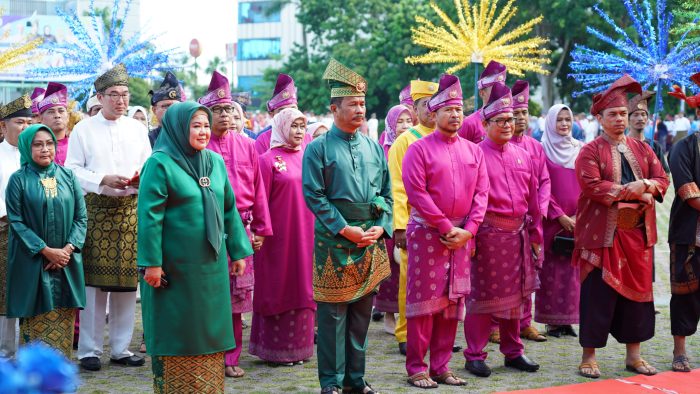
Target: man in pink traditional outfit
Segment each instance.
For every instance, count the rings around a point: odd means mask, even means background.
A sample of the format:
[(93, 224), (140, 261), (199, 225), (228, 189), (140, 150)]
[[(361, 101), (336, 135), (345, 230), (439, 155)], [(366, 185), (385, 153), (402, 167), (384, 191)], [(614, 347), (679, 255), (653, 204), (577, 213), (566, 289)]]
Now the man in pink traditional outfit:
[(461, 127), (458, 133), (461, 137), (478, 144), (485, 139), (486, 132), (483, 123), (484, 118), (483, 111), (489, 101), (489, 97), (491, 92), (492, 86), (497, 83), (505, 83), (506, 79), (506, 67), (502, 64), (495, 61), (490, 61), (481, 74), (477, 84), (479, 91), (479, 96), (483, 103), (482, 108), (477, 110), (473, 113), (465, 118)]
[(69, 112), (67, 108), (68, 100), (68, 94), (67, 87), (59, 83), (49, 82), (42, 99), (37, 102), (37, 110), (40, 115), (40, 122), (50, 128), (54, 132), (57, 141), (54, 161), (62, 167), (65, 163), (69, 138), (68, 136)]
[[(537, 182), (538, 200), (540, 211), (543, 216), (547, 213), (551, 195), (551, 183), (549, 173), (546, 164), (546, 157), (541, 143), (535, 139), (525, 134), (525, 132), (529, 126), (529, 113), (528, 109), (529, 99), (529, 82), (522, 80), (517, 80), (511, 89), (513, 100), (513, 114), (515, 121), (513, 137), (509, 143), (519, 147), (528, 152), (533, 163), (533, 171)], [(547, 338), (539, 333), (537, 329), (532, 325), (532, 299), (531, 297), (526, 300), (523, 309), (523, 317), (520, 322), (520, 337), (538, 342), (546, 341)], [(542, 227), (538, 230), (542, 233)]]
[[(230, 132), (232, 125), (234, 108), (229, 83), (226, 77), (214, 70), (206, 95), (197, 101), (212, 110), (211, 138), (207, 148), (219, 154), (223, 157), (231, 184), (235, 194), (237, 208), (250, 237), (254, 250), (258, 251), (262, 245), (265, 236), (272, 236), (272, 230), (266, 193), (259, 168), (259, 159), (254, 146), (254, 141), (241, 134)], [(252, 311), (252, 294), (254, 282), (253, 260), (251, 256), (246, 259), (246, 269), (242, 276), (231, 276), (231, 298), (236, 348), (226, 352), (225, 360), (226, 366), (226, 375), (230, 377), (243, 377), (244, 371), (238, 366), (242, 347), (242, 325), (241, 314)]]
[(626, 368), (639, 374), (652, 375), (658, 371), (641, 358), (640, 343), (653, 337), (655, 322), (652, 282), (652, 247), (657, 242), (655, 200), (661, 202), (670, 181), (650, 146), (642, 141), (624, 135), (628, 124), (628, 93), (642, 94), (642, 86), (626, 73), (604, 92), (594, 96), (591, 114), (596, 116), (603, 129), (602, 135), (582, 148), (575, 165), (577, 176), (582, 192), (578, 200), (573, 261), (580, 269), (581, 288), (580, 297), (580, 332), (579, 341), (583, 349), (579, 372), (583, 377), (596, 378), (601, 375), (596, 360), (596, 348), (605, 347), (610, 333), (618, 342), (626, 344)]
[[(470, 290), (470, 254), (473, 249), (472, 239), (483, 219), (488, 201), (489, 182), (483, 154), (477, 145), (461, 138), (456, 134), (463, 120), (461, 86), (458, 77), (445, 74), (440, 79), (438, 92), (427, 102), (428, 109), (436, 122), (436, 131), (410, 145), (403, 161), (403, 181), (411, 210), (407, 231), (408, 269), (406, 308), (408, 330), (406, 366), (410, 384), (423, 388), (436, 387), (438, 383), (449, 385), (464, 385), (465, 381), (457, 377), (448, 369), (459, 320), (463, 320), (465, 299)], [(430, 349), (430, 369), (423, 360)]]
[(492, 372), (485, 362), (487, 355), (484, 349), (488, 341), (492, 319), (498, 320), (501, 337), (500, 350), (505, 356), (505, 366), (534, 373), (540, 366), (524, 356), (524, 347), (519, 336), (523, 305), (536, 288), (536, 269), (542, 238), (540, 231), (541, 216), (537, 193), (537, 180), (534, 174), (532, 161), (526, 151), (509, 143), (513, 133), (514, 122), (511, 91), (503, 84), (498, 82), (492, 86), (489, 100), (483, 110), (483, 125), (487, 132), (487, 138), (480, 144), (487, 166), (490, 186), (487, 210), (483, 222), (476, 235), (476, 251), (471, 270), (471, 292), (467, 299), (467, 314), (464, 326), (468, 346), (464, 353), (466, 360), (465, 368), (477, 376), (486, 377)]
[[(267, 109), (270, 116), (272, 118), (283, 109), (290, 108), (298, 109), (297, 102), (297, 90), (292, 77), (286, 74), (279, 73), (272, 97), (267, 103)], [(259, 132), (255, 141), (255, 148), (258, 154), (262, 155), (270, 149), (270, 145), (272, 133), (272, 121), (271, 124)], [(309, 135), (305, 135), (303, 147), (313, 140), (313, 136)]]

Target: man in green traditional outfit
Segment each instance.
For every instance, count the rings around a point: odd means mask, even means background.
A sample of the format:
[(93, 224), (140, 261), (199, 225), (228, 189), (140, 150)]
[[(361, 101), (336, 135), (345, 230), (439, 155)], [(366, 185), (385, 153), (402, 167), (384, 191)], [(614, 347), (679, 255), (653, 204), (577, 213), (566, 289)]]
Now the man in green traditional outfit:
[(323, 393), (358, 393), (371, 394), (375, 393), (364, 378), (367, 337), (374, 295), (380, 283), (391, 275), (384, 239), (392, 236), (392, 203), (390, 179), (382, 147), (358, 131), (365, 118), (365, 98), (367, 83), (362, 77), (332, 58), (322, 78), (329, 81), (331, 92), (330, 108), (334, 118), (334, 124), (329, 132), (317, 138), (306, 147), (303, 162), (303, 188), (306, 204), (316, 217), (314, 232), (315, 237), (313, 282), (314, 298), (318, 305), (317, 315), (318, 331), (317, 353), (319, 378)]

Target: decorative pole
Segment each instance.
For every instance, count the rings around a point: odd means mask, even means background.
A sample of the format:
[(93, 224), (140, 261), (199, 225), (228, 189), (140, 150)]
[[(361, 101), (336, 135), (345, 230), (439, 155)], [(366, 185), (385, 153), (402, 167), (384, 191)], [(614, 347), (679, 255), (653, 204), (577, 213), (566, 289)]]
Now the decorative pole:
[[(499, 0), (475, 0), (470, 4), (462, 0), (454, 0), (455, 12), (445, 12), (433, 2), (430, 6), (442, 23), (438, 25), (422, 16), (415, 16), (417, 27), (411, 29), (413, 43), (427, 48), (428, 52), (422, 55), (406, 57), (405, 61), (410, 64), (451, 64), (444, 72), (452, 74), (473, 64), (475, 81), (474, 96), (475, 109), (478, 108), (479, 99), (477, 82), (479, 75), (479, 63), (484, 64), (492, 60), (498, 61), (506, 66), (509, 74), (522, 77), (528, 71), (543, 74), (549, 73), (544, 67), (550, 63), (550, 50), (543, 47), (549, 41), (543, 37), (521, 38), (532, 32), (534, 26), (541, 22), (543, 17), (539, 16), (508, 31), (504, 31), (506, 26), (516, 14), (515, 0), (508, 0), (504, 6), (499, 6)], [(450, 15), (456, 15), (458, 20), (451, 20)]]

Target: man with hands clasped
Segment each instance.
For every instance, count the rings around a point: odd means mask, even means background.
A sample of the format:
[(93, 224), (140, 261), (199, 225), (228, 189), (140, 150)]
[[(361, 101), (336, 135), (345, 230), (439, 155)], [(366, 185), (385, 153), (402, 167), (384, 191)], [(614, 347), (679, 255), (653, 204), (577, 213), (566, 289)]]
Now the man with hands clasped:
[[(462, 122), (462, 92), (459, 80), (456, 76), (444, 74), (440, 80), (438, 92), (428, 100), (427, 107), (438, 128), (434, 132), (413, 143), (408, 149), (403, 162), (403, 182), (411, 209), (407, 230), (408, 280), (406, 299), (406, 315), (408, 324), (406, 368), (410, 385), (425, 388), (435, 387), (439, 384), (458, 386), (466, 383), (448, 370), (458, 323), (464, 319), (464, 304), (471, 287), (469, 276), (473, 246), (472, 239), (484, 217), (488, 200), (489, 180), (483, 154), (477, 145), (458, 136), (457, 132)], [(423, 361), (430, 350), (430, 366)]]

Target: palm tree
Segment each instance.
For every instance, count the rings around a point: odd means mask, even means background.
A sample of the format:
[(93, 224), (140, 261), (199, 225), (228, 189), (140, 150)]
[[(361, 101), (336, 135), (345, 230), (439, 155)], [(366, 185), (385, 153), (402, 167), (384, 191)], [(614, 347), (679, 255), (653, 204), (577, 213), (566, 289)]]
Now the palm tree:
[(227, 69), (225, 65), (225, 63), (220, 57), (216, 56), (214, 58), (210, 60), (207, 67), (204, 71), (208, 74), (212, 74), (215, 70), (223, 74), (227, 74)]

